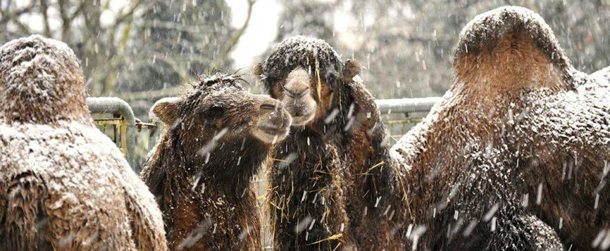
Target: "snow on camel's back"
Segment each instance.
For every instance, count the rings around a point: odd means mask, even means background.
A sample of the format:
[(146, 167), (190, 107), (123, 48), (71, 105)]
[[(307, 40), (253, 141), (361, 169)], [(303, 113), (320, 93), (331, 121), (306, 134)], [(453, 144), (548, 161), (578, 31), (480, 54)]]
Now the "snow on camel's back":
[(478, 16), (463, 29), (456, 51), (453, 67), (456, 77), (450, 89), (425, 119), (402, 138), (391, 151), (401, 169), (407, 170), (407, 183), (411, 185), (408, 194), (412, 207), (417, 210), (415, 224), (426, 226), (427, 232), (421, 239), (429, 248), (460, 249), (472, 248), (505, 249), (562, 249), (554, 243), (556, 233), (565, 247), (574, 250), (602, 248), (600, 239), (609, 238), (608, 229), (610, 222), (610, 187), (605, 186), (608, 179), (607, 162), (610, 158), (610, 87), (607, 81), (607, 70), (590, 76), (574, 69), (548, 26), (539, 15), (520, 7), (502, 7)]
[(72, 50), (64, 43), (39, 36), (32, 36), (8, 42), (0, 48), (0, 245), (3, 250), (167, 250), (161, 214), (151, 194), (143, 183), (130, 168), (118, 148), (94, 126), (85, 102), (85, 87), (79, 63)]

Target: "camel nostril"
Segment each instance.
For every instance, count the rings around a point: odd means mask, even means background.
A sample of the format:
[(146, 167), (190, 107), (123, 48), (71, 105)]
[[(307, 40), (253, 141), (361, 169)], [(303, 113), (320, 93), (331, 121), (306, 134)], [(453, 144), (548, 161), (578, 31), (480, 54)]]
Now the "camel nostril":
[(286, 95), (294, 99), (298, 99), (303, 97), (307, 94), (309, 93), (309, 87), (305, 88), (306, 89), (295, 91), (286, 89)]
[(273, 104), (262, 104), (260, 107), (261, 110), (276, 110), (277, 106), (277, 104), (275, 103)]

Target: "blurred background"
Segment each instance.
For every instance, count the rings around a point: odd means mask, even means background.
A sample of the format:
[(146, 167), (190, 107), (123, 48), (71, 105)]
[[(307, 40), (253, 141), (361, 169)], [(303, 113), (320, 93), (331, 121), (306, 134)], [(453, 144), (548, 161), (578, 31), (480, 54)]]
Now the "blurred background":
[[(243, 73), (251, 83), (248, 88), (255, 93), (264, 92), (250, 75), (253, 64), (261, 62), (273, 46), (289, 36), (300, 34), (321, 38), (331, 44), (344, 59), (355, 58), (365, 67), (360, 74), (367, 87), (377, 99), (430, 97), (441, 96), (449, 88), (453, 79), (451, 68), (453, 51), (462, 28), (478, 14), (503, 5), (517, 5), (526, 7), (540, 14), (551, 27), (576, 69), (590, 73), (609, 65), (610, 0), (506, 0), (484, 1), (462, 0), (299, 0), (287, 1), (265, 0), (0, 0), (0, 43), (31, 34), (40, 34), (63, 41), (70, 46), (81, 60), (89, 97), (117, 97), (127, 101), (138, 119), (149, 122), (148, 110), (159, 98), (181, 95), (185, 82), (195, 79), (197, 74), (213, 73), (218, 70)], [(95, 114), (96, 125), (117, 143), (134, 169), (138, 171), (161, 131), (159, 126), (125, 119), (132, 116), (111, 114)], [(390, 114), (389, 110), (383, 118), (395, 140), (426, 114)], [(261, 208), (265, 208), (265, 166), (255, 179)], [(269, 231), (264, 231), (265, 243), (269, 246)]]
[[(148, 122), (148, 110), (157, 99), (182, 94), (184, 84), (198, 75), (220, 71), (250, 74), (254, 62), (261, 62), (273, 46), (287, 37), (299, 34), (321, 38), (331, 44), (344, 59), (355, 58), (365, 67), (360, 74), (368, 88), (378, 99), (440, 96), (449, 88), (453, 78), (451, 68), (453, 50), (462, 28), (478, 14), (503, 5), (517, 5), (526, 7), (540, 14), (550, 26), (577, 69), (589, 73), (609, 65), (610, 0), (509, 0), (483, 1), (461, 0), (294, 0), (290, 1), (258, 0), (0, 0), (0, 43), (31, 34), (40, 34), (63, 41), (72, 47), (82, 63), (89, 95), (93, 97), (118, 97), (128, 102), (138, 119)], [(399, 137), (415, 122), (399, 116), (391, 117), (399, 126), (391, 126), (391, 133)], [(145, 135), (138, 138), (140, 164), (153, 141)], [(252, 84), (248, 87), (256, 93), (264, 92), (250, 75), (245, 76)]]
[[(161, 97), (179, 95), (183, 84), (197, 74), (218, 71), (249, 73), (254, 63), (261, 61), (273, 45), (289, 36), (300, 34), (318, 37), (327, 41), (341, 54), (343, 59), (356, 58), (367, 68), (360, 73), (367, 86), (378, 99), (441, 96), (452, 82), (451, 64), (453, 51), (462, 27), (478, 14), (502, 5), (520, 5), (538, 12), (551, 27), (577, 69), (590, 73), (609, 64), (610, 0), (528, 0), (506, 1), (436, 0), (380, 0), (368, 1), (346, 0), (297, 0), (287, 1), (263, 0), (0, 0), (0, 44), (18, 37), (36, 33), (64, 41), (72, 47), (81, 60), (90, 96), (115, 96), (126, 100), (139, 118), (146, 120), (148, 108)], [(251, 78), (253, 92), (260, 92), (259, 86)]]

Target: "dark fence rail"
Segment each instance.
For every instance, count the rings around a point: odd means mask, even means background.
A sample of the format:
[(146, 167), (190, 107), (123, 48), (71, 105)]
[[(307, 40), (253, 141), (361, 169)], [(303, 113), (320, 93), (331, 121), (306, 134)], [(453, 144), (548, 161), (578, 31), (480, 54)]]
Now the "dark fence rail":
[[(136, 154), (135, 150), (137, 142), (146, 144), (144, 153), (148, 151), (148, 146), (156, 144), (156, 138), (152, 135), (155, 133), (158, 126), (156, 122), (144, 123), (135, 117), (132, 109), (129, 104), (120, 98), (112, 97), (94, 97), (86, 99), (90, 111), (94, 118), (94, 122), (100, 130), (110, 137), (117, 145), (126, 157), (129, 163), (136, 172), (139, 172), (141, 163), (146, 154), (142, 153)], [(411, 126), (420, 121), (441, 98), (439, 97), (430, 97), (426, 98), (398, 99), (381, 99), (376, 101), (384, 120), (391, 134), (397, 137), (407, 132)], [(170, 97), (165, 99), (176, 99)]]
[(431, 110), (434, 105), (441, 100), (441, 97), (428, 97), (426, 98), (421, 98), (399, 99), (384, 99), (376, 100), (379, 109), (382, 114), (395, 113), (426, 113)]
[[(87, 104), (91, 113), (94, 117), (94, 123), (113, 140), (122, 151), (130, 165), (137, 171), (137, 160), (134, 154), (134, 150), (136, 139), (135, 129), (137, 120), (129, 104), (120, 98), (110, 97), (93, 97), (91, 98), (87, 98)], [(112, 135), (109, 135), (103, 127), (111, 126)], [(103, 115), (98, 117), (97, 115)]]

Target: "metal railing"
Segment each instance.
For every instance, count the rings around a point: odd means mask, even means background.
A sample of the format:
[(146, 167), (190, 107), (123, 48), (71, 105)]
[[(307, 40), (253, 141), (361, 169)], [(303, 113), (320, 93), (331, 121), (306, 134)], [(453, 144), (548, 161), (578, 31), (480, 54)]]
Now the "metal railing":
[[(383, 120), (391, 134), (396, 137), (399, 137), (407, 131), (403, 128), (397, 128), (397, 125), (412, 124), (420, 122), (423, 116), (429, 112), (434, 105), (442, 99), (441, 97), (429, 97), (425, 98), (395, 99), (385, 99), (375, 100), (378, 106), (381, 114), (383, 116)], [(389, 115), (396, 115), (401, 113), (402, 117)]]
[(384, 99), (376, 100), (379, 109), (382, 114), (393, 113), (401, 113), (406, 114), (420, 112), (426, 112), (430, 111), (432, 107), (442, 99), (441, 97), (430, 97), (426, 98), (421, 98), (399, 99)]
[[(90, 111), (94, 118), (94, 122), (104, 133), (110, 137), (121, 150), (134, 170), (139, 173), (139, 160), (135, 153), (136, 138), (139, 132), (145, 127), (152, 134), (157, 126), (157, 123), (144, 123), (135, 117), (134, 113), (129, 104), (120, 98), (112, 97), (94, 97), (86, 99)], [(401, 128), (391, 128), (394, 126), (417, 123), (442, 98), (438, 97), (430, 97), (428, 98), (396, 99), (387, 99), (375, 100), (378, 106), (388, 128), (393, 135), (398, 136), (405, 133), (409, 129)], [(110, 126), (110, 131), (105, 129)], [(175, 99), (170, 97), (164, 99)]]
[(134, 153), (136, 141), (136, 129), (139, 133), (143, 127), (153, 127), (157, 125), (149, 123), (143, 123), (135, 117), (133, 111), (127, 102), (119, 98), (111, 97), (92, 97), (87, 99), (87, 104), (92, 115), (110, 115), (105, 117), (94, 117), (94, 124), (104, 132), (107, 132), (103, 128), (110, 126), (111, 128), (111, 133), (106, 133), (117, 145), (126, 158), (128, 162), (135, 171), (139, 171), (137, 167), (138, 166), (137, 159)]

